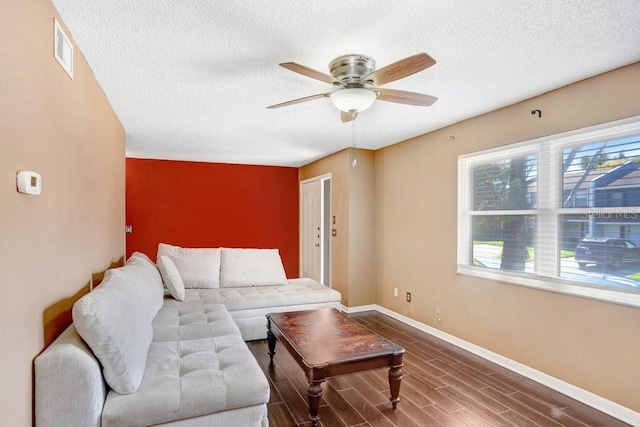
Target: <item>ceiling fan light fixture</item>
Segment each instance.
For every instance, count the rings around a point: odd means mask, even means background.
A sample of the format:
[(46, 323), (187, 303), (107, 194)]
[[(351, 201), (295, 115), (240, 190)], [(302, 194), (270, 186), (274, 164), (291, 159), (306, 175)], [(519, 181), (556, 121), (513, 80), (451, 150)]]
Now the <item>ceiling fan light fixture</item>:
[(371, 106), (377, 97), (377, 94), (373, 91), (361, 88), (346, 88), (332, 93), (330, 96), (331, 101), (336, 107), (342, 111), (347, 112), (355, 111), (360, 112), (365, 110)]

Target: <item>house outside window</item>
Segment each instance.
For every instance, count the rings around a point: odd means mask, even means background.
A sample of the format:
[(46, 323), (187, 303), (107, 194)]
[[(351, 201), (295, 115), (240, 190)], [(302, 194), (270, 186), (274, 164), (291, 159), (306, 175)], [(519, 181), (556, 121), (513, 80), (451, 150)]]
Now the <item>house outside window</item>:
[(507, 146), (459, 157), (458, 273), (631, 305), (640, 307), (640, 116), (631, 119)]

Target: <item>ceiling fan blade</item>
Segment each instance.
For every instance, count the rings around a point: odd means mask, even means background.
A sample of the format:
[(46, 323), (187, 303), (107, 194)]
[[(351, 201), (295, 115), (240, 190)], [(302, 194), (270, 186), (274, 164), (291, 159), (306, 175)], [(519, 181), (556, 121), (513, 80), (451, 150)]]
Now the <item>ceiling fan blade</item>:
[(379, 86), (411, 75), (421, 71), (435, 64), (437, 62), (426, 53), (421, 53), (401, 60), (377, 70), (366, 76), (360, 79), (360, 83), (372, 82), (374, 86)]
[(292, 100), (285, 102), (269, 106), (266, 108), (271, 109), (278, 108), (286, 106), (304, 102), (309, 101), (316, 99), (330, 96), (330, 93), (322, 93)]
[(374, 88), (373, 90), (379, 94), (377, 99), (384, 101), (397, 103), (418, 106), (430, 106), (438, 100), (438, 98), (429, 95), (406, 91), (390, 89), (386, 89)]
[(279, 65), (289, 70), (317, 80), (331, 84), (333, 84), (334, 80), (332, 76), (323, 73), (302, 65), (292, 62), (287, 62), (281, 63)]
[(342, 111), (341, 112), (341, 119), (343, 123), (349, 122), (354, 120), (356, 119), (358, 114), (357, 111), (348, 112)]

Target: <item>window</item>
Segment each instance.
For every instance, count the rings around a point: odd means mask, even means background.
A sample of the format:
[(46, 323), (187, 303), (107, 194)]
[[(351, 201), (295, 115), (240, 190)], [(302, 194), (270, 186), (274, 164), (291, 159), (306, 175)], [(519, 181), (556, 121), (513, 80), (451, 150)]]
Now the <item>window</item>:
[(465, 274), (636, 306), (640, 306), (640, 246), (640, 116), (609, 124), (525, 142), (459, 157), (458, 273)]
[(629, 239), (630, 237), (630, 231), (631, 227), (628, 225), (621, 225), (620, 228), (620, 238), (623, 239)]
[(472, 237), (471, 254), (471, 261), (473, 265), (494, 269), (516, 271), (534, 270), (535, 260), (531, 250), (535, 236), (536, 222), (535, 210), (537, 185), (536, 184), (537, 158), (535, 154), (522, 155), (480, 162), (471, 167), (471, 186), (473, 210), (476, 214), (471, 217), (471, 233)]

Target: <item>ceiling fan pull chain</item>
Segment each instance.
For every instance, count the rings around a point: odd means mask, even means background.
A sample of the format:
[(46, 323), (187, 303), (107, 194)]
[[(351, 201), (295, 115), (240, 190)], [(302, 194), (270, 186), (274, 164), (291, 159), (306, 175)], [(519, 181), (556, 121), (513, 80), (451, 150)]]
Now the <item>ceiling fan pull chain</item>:
[(351, 157), (350, 163), (352, 168), (356, 168), (357, 164), (356, 151), (356, 120), (352, 120), (352, 143), (351, 152), (350, 159)]

